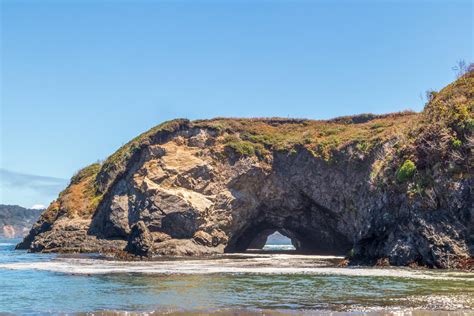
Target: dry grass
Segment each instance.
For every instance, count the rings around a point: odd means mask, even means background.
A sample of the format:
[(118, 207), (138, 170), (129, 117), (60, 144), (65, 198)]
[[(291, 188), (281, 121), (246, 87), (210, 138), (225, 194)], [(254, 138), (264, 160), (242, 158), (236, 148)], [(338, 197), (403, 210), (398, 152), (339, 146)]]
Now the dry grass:
[[(474, 72), (470, 72), (438, 92), (431, 92), (430, 99), (422, 113), (398, 142), (393, 155), (376, 162), (378, 170), (374, 170), (373, 182), (381, 183), (389, 190), (399, 189), (406, 192), (412, 197), (417, 197), (424, 200), (425, 204), (436, 205), (428, 207), (436, 208), (439, 203), (449, 204), (442, 199), (449, 194), (449, 186), (452, 181), (458, 181), (472, 177), (472, 147), (471, 142), (474, 126)], [(413, 175), (404, 178), (400, 172), (407, 161), (413, 162)], [(433, 198), (433, 192), (438, 192), (437, 199)], [(394, 181), (401, 177), (405, 181)], [(444, 195), (439, 192), (446, 192)]]
[(189, 122), (188, 120), (184, 119), (177, 119), (165, 122), (141, 134), (133, 139), (123, 146), (119, 148), (116, 152), (107, 158), (102, 167), (100, 171), (106, 173), (116, 165), (119, 164), (123, 164), (132, 156), (135, 151), (148, 142), (150, 142), (150, 138), (156, 134), (161, 131), (165, 131), (172, 132), (176, 130), (181, 124)]
[(424, 110), (424, 115), (427, 122), (439, 124), (440, 123), (456, 132), (457, 136), (465, 139), (466, 134), (470, 134), (474, 128), (474, 72), (468, 72), (460, 78), (443, 89), (439, 93), (433, 92), (431, 94), (432, 100), (426, 106)]
[(96, 177), (101, 167), (100, 163), (95, 163), (81, 170), (75, 175), (72, 177), (70, 185), (59, 195), (58, 203), (60, 203), (54, 207), (61, 213), (65, 213), (70, 217), (91, 217), (104, 195), (98, 193), (96, 187)]
[(59, 211), (60, 204), (58, 200), (54, 200), (49, 206), (41, 215), (40, 220), (49, 223), (53, 223), (57, 216)]
[(264, 154), (266, 150), (290, 150), (297, 146), (304, 146), (318, 156), (329, 159), (332, 152), (350, 144), (356, 144), (357, 149), (364, 152), (370, 151), (374, 146), (391, 138), (395, 135), (405, 132), (418, 118), (419, 114), (411, 112), (402, 112), (388, 115), (364, 115), (364, 120), (359, 116), (341, 118), (327, 121), (274, 118), (241, 119), (227, 118), (219, 118), (210, 120), (193, 122), (194, 126), (216, 129), (225, 134), (224, 143), (243, 155)]

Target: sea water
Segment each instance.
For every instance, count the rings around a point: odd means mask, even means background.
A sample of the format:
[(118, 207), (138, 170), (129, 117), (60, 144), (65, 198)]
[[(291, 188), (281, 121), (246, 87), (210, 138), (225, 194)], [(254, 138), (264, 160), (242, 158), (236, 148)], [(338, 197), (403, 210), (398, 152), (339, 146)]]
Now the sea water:
[(229, 314), (235, 315), (272, 314), (325, 314), (336, 312), (362, 314), (435, 314), (439, 311), (450, 311), (449, 315), (461, 315), (474, 314), (474, 274), (456, 271), (418, 270), (407, 268), (376, 268), (360, 267), (340, 268), (335, 265), (340, 259), (336, 257), (274, 253), (261, 253), (233, 254), (204, 258), (164, 258), (151, 261), (117, 261), (95, 255), (74, 255), (34, 254), (13, 250), (17, 240), (0, 240), (0, 313), (26, 314), (69, 313), (152, 312), (158, 314)]

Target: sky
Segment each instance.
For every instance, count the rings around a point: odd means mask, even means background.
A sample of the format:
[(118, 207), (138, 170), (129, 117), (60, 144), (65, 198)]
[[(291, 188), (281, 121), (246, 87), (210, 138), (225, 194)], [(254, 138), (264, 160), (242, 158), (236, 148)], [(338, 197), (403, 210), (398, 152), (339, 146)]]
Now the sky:
[(473, 5), (471, 1), (224, 1), (47, 1), (20, 1), (0, 0), (1, 35), (0, 94), (1, 107), (0, 118), (0, 203), (28, 205), (49, 203), (77, 170), (95, 161), (104, 159), (133, 137), (164, 121), (175, 118), (199, 119), (217, 117), (292, 117), (318, 119), (361, 113), (385, 113), (410, 109), (421, 112), (425, 101), (423, 97), (426, 90), (438, 90), (456, 78), (452, 68), (458, 60), (473, 61)]

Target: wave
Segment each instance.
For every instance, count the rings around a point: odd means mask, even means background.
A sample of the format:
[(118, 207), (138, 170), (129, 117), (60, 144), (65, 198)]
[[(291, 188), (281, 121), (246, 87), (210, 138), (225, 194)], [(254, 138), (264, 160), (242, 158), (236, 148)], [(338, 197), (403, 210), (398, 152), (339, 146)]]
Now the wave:
[(277, 251), (279, 250), (284, 251), (291, 250), (295, 250), (295, 247), (292, 245), (265, 245), (263, 248), (263, 250)]
[(421, 279), (469, 281), (474, 282), (474, 276), (468, 273), (458, 272), (446, 272), (410, 269), (406, 268), (386, 268), (354, 267), (342, 268), (328, 266), (327, 259), (332, 257), (297, 255), (282, 255), (278, 254), (266, 255), (257, 255), (247, 255), (236, 258), (230, 255), (215, 259), (183, 259), (152, 261), (117, 261), (87, 258), (56, 258), (49, 261), (33, 262), (20, 262), (0, 264), (0, 269), (21, 270), (40, 270), (71, 274), (84, 274), (88, 275), (129, 273), (152, 274), (283, 274), (333, 275), (361, 277), (385, 277)]

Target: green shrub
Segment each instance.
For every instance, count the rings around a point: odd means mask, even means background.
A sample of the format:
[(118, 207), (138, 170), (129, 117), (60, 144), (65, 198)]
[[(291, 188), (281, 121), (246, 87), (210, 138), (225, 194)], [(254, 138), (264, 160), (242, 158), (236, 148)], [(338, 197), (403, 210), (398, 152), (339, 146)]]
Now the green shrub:
[(367, 152), (369, 148), (369, 144), (365, 141), (361, 141), (356, 144), (356, 147), (359, 151), (363, 152)]
[(240, 135), (241, 139), (255, 143), (259, 143), (265, 146), (271, 146), (279, 142), (281, 140), (275, 135), (269, 135), (267, 134), (257, 135), (249, 133), (243, 133)]
[(229, 143), (240, 142), (241, 140), (238, 135), (233, 134), (229, 134), (224, 136), (224, 141), (225, 143)]
[(453, 137), (452, 142), (453, 147), (456, 148), (456, 149), (461, 147), (462, 145), (462, 141), (458, 139), (455, 137)]
[(374, 123), (369, 127), (372, 129), (377, 129), (382, 128), (386, 125), (385, 124), (381, 122), (376, 122), (378, 123)]
[(233, 141), (235, 142), (230, 142), (226, 144), (226, 146), (232, 148), (234, 151), (243, 156), (254, 156), (256, 153), (254, 144), (248, 141)]
[(413, 177), (416, 171), (416, 167), (415, 163), (408, 159), (407, 159), (399, 169), (396, 174), (396, 177), (399, 182), (405, 182)]

